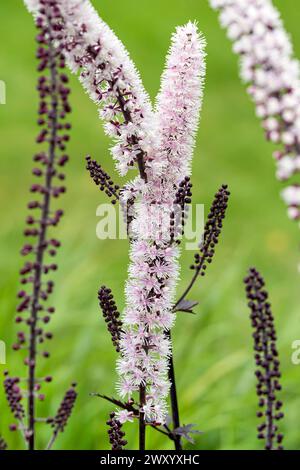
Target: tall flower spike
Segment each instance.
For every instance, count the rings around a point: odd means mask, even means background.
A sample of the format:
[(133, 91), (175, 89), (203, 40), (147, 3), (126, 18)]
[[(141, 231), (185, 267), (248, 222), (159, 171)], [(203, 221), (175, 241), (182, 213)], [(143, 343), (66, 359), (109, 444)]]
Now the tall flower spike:
[(60, 41), (62, 18), (58, 0), (41, 0), (36, 18), (36, 24), (38, 31), (36, 38), (38, 44), (37, 53), (39, 78), (37, 88), (39, 94), (38, 125), (40, 129), (36, 142), (44, 148), (34, 156), (35, 167), (32, 172), (39, 182), (32, 184), (30, 191), (35, 198), (28, 203), (29, 214), (26, 220), (27, 226), (23, 234), (30, 240), (22, 247), (21, 255), (30, 258), (20, 270), (22, 288), (18, 293), (19, 304), (17, 310), (16, 324), (24, 324), (24, 330), (18, 332), (17, 341), (13, 346), (14, 350), (28, 350), (24, 363), (28, 368), (27, 390), (25, 394), (20, 390), (15, 379), (6, 378), (5, 385), (7, 396), (12, 410), (17, 405), (15, 417), (19, 419), (18, 414), (24, 415), (23, 408), (18, 400), (28, 397), (27, 417), (28, 422), (25, 432), (29, 448), (33, 451), (35, 444), (35, 432), (36, 400), (43, 400), (45, 395), (39, 392), (43, 382), (50, 382), (49, 377), (40, 380), (36, 376), (37, 360), (39, 356), (49, 358), (49, 352), (43, 348), (45, 342), (52, 339), (52, 333), (44, 330), (55, 310), (53, 306), (47, 303), (54, 287), (54, 282), (46, 276), (57, 270), (57, 265), (52, 260), (61, 244), (58, 240), (49, 236), (49, 230), (57, 225), (63, 215), (63, 210), (52, 208), (52, 202), (67, 191), (64, 184), (65, 176), (62, 170), (69, 158), (65, 152), (71, 126), (65, 119), (70, 112), (68, 78), (64, 72), (65, 64), (64, 49)]
[(172, 43), (167, 57), (166, 66), (161, 79), (161, 88), (156, 100), (156, 108), (161, 145), (160, 150), (162, 160), (166, 163), (167, 171), (171, 173), (169, 178), (176, 179), (177, 184), (182, 179), (182, 175), (190, 175), (190, 164), (193, 152), (203, 96), (203, 85), (206, 71), (205, 56), (205, 40), (198, 30), (196, 24), (189, 22), (188, 24), (178, 27), (172, 38)]
[[(157, 120), (160, 128), (158, 142), (161, 142), (156, 158), (157, 165), (148, 174), (148, 184), (141, 188), (141, 192), (134, 219), (131, 223), (132, 241), (130, 258), (129, 277), (126, 289), (126, 307), (123, 317), (123, 331), (120, 344), (121, 352), (118, 368), (121, 378), (119, 386), (121, 397), (130, 396), (135, 392), (140, 392), (140, 422), (164, 423), (166, 415), (166, 400), (170, 385), (168, 378), (168, 360), (170, 353), (170, 341), (165, 335), (165, 331), (170, 329), (174, 322), (175, 316), (172, 310), (175, 288), (179, 272), (178, 260), (179, 250), (173, 245), (170, 230), (170, 218), (174, 208), (174, 202), (182, 175), (183, 167), (190, 173), (190, 161), (200, 105), (204, 67), (204, 43), (194, 24), (190, 24), (177, 29), (166, 68), (164, 81), (157, 106)], [(177, 95), (168, 100), (170, 87), (178, 86)], [(180, 104), (184, 119), (172, 111)], [(168, 113), (169, 120), (163, 120), (164, 113)]]
[[(282, 147), (274, 153), (277, 164), (277, 177), (284, 182), (300, 172), (300, 71), (299, 62), (294, 59), (290, 38), (284, 29), (279, 13), (269, 0), (210, 0), (211, 6), (216, 9), (220, 10), (220, 21), (222, 26), (227, 29), (228, 37), (234, 42), (233, 51), (240, 56), (241, 77), (248, 85), (248, 91), (256, 106), (256, 114), (261, 119), (268, 140)], [(282, 197), (288, 207), (289, 218), (300, 220), (300, 183), (292, 183), (282, 191)]]
[(258, 405), (260, 409), (256, 416), (263, 419), (263, 423), (258, 426), (258, 438), (265, 440), (265, 450), (283, 449), (282, 445), (283, 435), (279, 432), (277, 423), (284, 416), (281, 410), (282, 406), (282, 402), (277, 398), (277, 393), (282, 389), (279, 380), (281, 376), (279, 368), (280, 366), (276, 344), (276, 333), (274, 325), (274, 320), (268, 298), (268, 294), (264, 287), (265, 285), (263, 278), (255, 268), (249, 270), (249, 275), (245, 278), (246, 294), (248, 301), (248, 305), (251, 311), (251, 323), (254, 331), (253, 335), (254, 341), (255, 361), (257, 368), (255, 374), (257, 378), (257, 393), (259, 401)]
[[(67, 62), (74, 73), (80, 72), (80, 79), (86, 91), (99, 108), (101, 118), (106, 122), (105, 127), (106, 133), (116, 141), (111, 150), (119, 171), (123, 176), (137, 162), (141, 176), (145, 181), (147, 177), (147, 169), (152, 166), (152, 153), (154, 149), (154, 120), (150, 100), (143, 87), (138, 74), (126, 50), (121, 42), (112, 31), (99, 17), (89, 0), (57, 0), (63, 18), (59, 23), (61, 27), (61, 43), (65, 44)], [(43, 0), (23, 0), (33, 14), (37, 15)]]

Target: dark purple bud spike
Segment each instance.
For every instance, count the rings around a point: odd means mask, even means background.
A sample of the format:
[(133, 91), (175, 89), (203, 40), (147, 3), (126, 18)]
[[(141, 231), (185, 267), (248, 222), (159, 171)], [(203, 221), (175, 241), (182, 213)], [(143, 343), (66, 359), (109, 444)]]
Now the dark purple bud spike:
[(107, 328), (111, 336), (113, 344), (117, 352), (120, 352), (119, 342), (120, 342), (122, 327), (122, 322), (120, 319), (120, 314), (117, 309), (117, 307), (110, 289), (102, 285), (98, 293), (99, 304), (102, 310), (104, 319), (107, 324)]
[(180, 241), (178, 237), (184, 236), (184, 231), (185, 221), (187, 217), (188, 213), (188, 206), (192, 201), (192, 184), (189, 177), (185, 177), (179, 184), (173, 203), (174, 205), (174, 210), (170, 216), (170, 238), (172, 242), (176, 239), (176, 241), (179, 245)]
[(257, 384), (256, 388), (259, 399), (258, 405), (260, 409), (256, 416), (264, 420), (258, 427), (258, 439), (265, 439), (265, 450), (283, 449), (281, 445), (284, 436), (278, 432), (278, 426), (274, 424), (283, 418), (283, 413), (278, 411), (282, 406), (282, 402), (277, 399), (277, 393), (282, 389), (278, 379), (281, 375), (279, 370), (280, 364), (277, 358), (278, 354), (274, 340), (276, 335), (273, 316), (271, 310), (271, 304), (267, 301), (268, 294), (264, 287), (265, 283), (263, 278), (255, 268), (250, 268), (248, 276), (244, 279), (246, 295), (251, 313), (250, 318), (254, 333), (253, 334), (255, 355), (255, 362), (257, 366), (255, 373), (257, 380)]
[(65, 151), (65, 145), (69, 140), (70, 124), (62, 121), (71, 110), (68, 100), (70, 90), (67, 85), (68, 79), (63, 70), (65, 64), (61, 30), (62, 18), (57, 0), (40, 0), (41, 6), (36, 24), (39, 31), (36, 39), (38, 44), (36, 55), (39, 62), (37, 69), (41, 72), (36, 87), (40, 98), (37, 123), (39, 127), (36, 142), (45, 148), (34, 154), (34, 167), (31, 173), (39, 179), (31, 185), (30, 191), (36, 195), (26, 206), (32, 211), (26, 220), (27, 227), (24, 232), (24, 237), (32, 237), (34, 241), (29, 240), (21, 250), (22, 256), (31, 256), (31, 261), (26, 262), (20, 271), (21, 283), (27, 291), (21, 290), (18, 295), (20, 302), (17, 308), (16, 322), (27, 327), (29, 331), (26, 335), (23, 331), (18, 333), (17, 340), (13, 346), (14, 350), (27, 349), (27, 356), (23, 362), (28, 368), (28, 374), (26, 396), (28, 400), (27, 416), (21, 403), (23, 396), (17, 384), (18, 379), (7, 376), (4, 382), (6, 395), (15, 418), (19, 420), (25, 418), (28, 422), (21, 425), (31, 451), (35, 449), (35, 399), (44, 400), (44, 393), (36, 397), (37, 386), (36, 369), (37, 357), (49, 358), (49, 351), (41, 351), (39, 346), (46, 339), (52, 339), (52, 333), (43, 331), (43, 327), (50, 322), (50, 313), (54, 312), (54, 307), (47, 307), (48, 298), (53, 291), (54, 282), (44, 279), (44, 275), (56, 270), (57, 264), (47, 261), (46, 256), (50, 259), (56, 255), (56, 249), (61, 245), (56, 239), (50, 238), (48, 231), (59, 223), (64, 212), (51, 207), (53, 199), (66, 192), (65, 186), (53, 184), (55, 179), (60, 183), (65, 177), (60, 168), (65, 165), (69, 159)]
[(100, 190), (105, 192), (111, 200), (114, 205), (120, 197), (120, 193), (119, 186), (114, 184), (109, 174), (104, 171), (101, 166), (94, 160), (92, 160), (90, 156), (86, 156), (86, 161), (87, 163), (86, 168), (89, 172), (91, 177), (96, 185), (98, 186)]
[(66, 393), (60, 405), (56, 415), (53, 420), (52, 427), (59, 432), (63, 432), (65, 428), (72, 413), (73, 408), (77, 397), (77, 393), (75, 389), (76, 385), (75, 382)]
[(127, 441), (125, 439), (125, 434), (122, 430), (122, 424), (116, 419), (115, 414), (113, 411), (110, 415), (109, 419), (106, 423), (109, 427), (108, 431), (109, 441), (111, 445), (111, 449), (114, 451), (118, 451), (123, 450), (123, 448), (127, 445)]
[(202, 240), (199, 246), (199, 253), (195, 253), (195, 261), (194, 265), (197, 272), (203, 276), (207, 267), (207, 264), (211, 263), (215, 253), (215, 245), (218, 243), (221, 232), (222, 225), (221, 222), (225, 217), (230, 193), (227, 185), (223, 185), (216, 194), (209, 212), (205, 226)]
[(6, 397), (10, 408), (14, 416), (18, 421), (22, 421), (25, 416), (25, 411), (21, 402), (23, 397), (19, 385), (20, 379), (17, 377), (10, 377), (6, 371), (5, 373), (4, 388)]

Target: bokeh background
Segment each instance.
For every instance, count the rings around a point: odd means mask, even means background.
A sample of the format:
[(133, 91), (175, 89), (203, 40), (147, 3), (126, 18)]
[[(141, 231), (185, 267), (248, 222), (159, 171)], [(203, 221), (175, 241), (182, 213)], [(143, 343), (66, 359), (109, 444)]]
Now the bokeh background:
[[(210, 10), (207, 0), (126, 0), (93, 0), (94, 5), (128, 48), (153, 99), (157, 92), (171, 33), (177, 25), (195, 19), (207, 38), (208, 66), (205, 96), (193, 167), (194, 201), (205, 204), (206, 212), (218, 186), (224, 182), (229, 184), (232, 196), (225, 226), (215, 259), (205, 278), (195, 286), (192, 297), (200, 301), (196, 316), (179, 314), (174, 332), (176, 371), (182, 423), (194, 423), (204, 433), (196, 438), (195, 449), (256, 449), (262, 446), (256, 439), (256, 403), (251, 331), (242, 280), (248, 267), (255, 264), (264, 274), (271, 296), (278, 334), (283, 377), (285, 447), (298, 450), (300, 443), (300, 367), (291, 363), (292, 342), (300, 338), (299, 307), (299, 276), (297, 269), (300, 234), (297, 226), (287, 219), (285, 207), (279, 196), (281, 185), (275, 179), (271, 145), (266, 143), (252, 104), (238, 78), (237, 59), (231, 51), (231, 46), (219, 26), (216, 13)], [(57, 312), (50, 327), (55, 334), (49, 362), (41, 360), (40, 373), (53, 373), (55, 381), (46, 387), (47, 401), (40, 406), (40, 416), (53, 415), (70, 381), (78, 380), (79, 398), (69, 426), (57, 442), (55, 449), (109, 449), (105, 422), (112, 406), (96, 398), (89, 397), (90, 392), (114, 393), (116, 376), (114, 352), (97, 304), (97, 289), (103, 282), (113, 289), (120, 308), (124, 305), (123, 287), (126, 278), (128, 245), (126, 241), (101, 241), (96, 238), (96, 208), (105, 198), (90, 181), (85, 168), (84, 157), (89, 152), (113, 174), (114, 170), (108, 150), (110, 143), (104, 134), (94, 106), (73, 76), (72, 80), (73, 130), (69, 148), (72, 159), (68, 167), (68, 193), (59, 202), (67, 214), (55, 234), (64, 242), (59, 257), (59, 272), (54, 276), (57, 284), (53, 298)], [(7, 84), (7, 104), (0, 107), (1, 136), (0, 153), (0, 234), (1, 252), (0, 275), (0, 336), (7, 344), (7, 366), (0, 366), (0, 374), (6, 367), (13, 373), (23, 375), (22, 353), (10, 352), (17, 330), (14, 321), (19, 268), (22, 262), (19, 252), (23, 242), (22, 234), (31, 181), (32, 155), (35, 151), (37, 97), (35, 90), (35, 30), (32, 19), (20, 0), (0, 1), (0, 78)], [(276, 0), (275, 4), (281, 11), (286, 27), (291, 34), (296, 53), (300, 57), (299, 9), (297, 0)], [(13, 420), (0, 387), (0, 429), (12, 449), (22, 449), (23, 444), (17, 433), (9, 433), (8, 426)], [(171, 445), (158, 433), (149, 429), (147, 439), (149, 449), (167, 449)], [(183, 252), (180, 289), (187, 283), (192, 252)], [(137, 425), (126, 425), (129, 448), (137, 448)], [(38, 447), (43, 448), (50, 432), (42, 425), (38, 430)]]

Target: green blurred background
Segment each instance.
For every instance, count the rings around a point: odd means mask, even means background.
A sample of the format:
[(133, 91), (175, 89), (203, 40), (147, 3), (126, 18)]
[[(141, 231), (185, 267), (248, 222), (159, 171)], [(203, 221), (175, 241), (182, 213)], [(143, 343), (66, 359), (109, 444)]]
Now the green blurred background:
[[(205, 96), (193, 167), (194, 202), (204, 203), (207, 211), (215, 190), (225, 181), (233, 192), (225, 226), (215, 259), (207, 275), (194, 289), (192, 297), (201, 301), (196, 316), (179, 314), (174, 332), (176, 370), (182, 423), (195, 423), (204, 434), (197, 437), (195, 449), (254, 449), (262, 447), (256, 439), (256, 403), (251, 332), (242, 281), (248, 266), (256, 265), (265, 276), (272, 300), (278, 333), (283, 375), (285, 413), (284, 428), (286, 449), (298, 449), (300, 444), (300, 368), (291, 363), (291, 342), (300, 338), (299, 309), (299, 229), (287, 219), (285, 207), (279, 196), (281, 185), (275, 180), (271, 146), (266, 143), (252, 104), (238, 78), (237, 59), (231, 51), (231, 46), (219, 26), (216, 13), (210, 10), (207, 0), (113, 0), (93, 0), (94, 5), (128, 48), (153, 99), (159, 88), (159, 81), (171, 35), (176, 25), (196, 19), (207, 39), (208, 65)], [(105, 422), (112, 406), (96, 398), (89, 397), (89, 392), (98, 391), (113, 395), (115, 388), (115, 355), (97, 304), (97, 288), (104, 282), (114, 290), (120, 309), (124, 304), (123, 288), (126, 277), (128, 245), (126, 241), (101, 241), (96, 238), (96, 208), (105, 198), (92, 184), (85, 170), (84, 157), (88, 152), (114, 173), (108, 149), (111, 142), (105, 137), (95, 108), (73, 76), (72, 80), (73, 130), (69, 148), (72, 159), (68, 167), (68, 194), (59, 202), (67, 214), (55, 234), (64, 242), (59, 257), (59, 270), (55, 277), (57, 284), (53, 298), (57, 312), (51, 325), (55, 338), (51, 345), (51, 360), (41, 360), (41, 373), (53, 373), (55, 381), (45, 387), (47, 399), (40, 407), (40, 417), (53, 414), (71, 381), (78, 380), (79, 398), (69, 426), (57, 442), (55, 449), (109, 449)], [(0, 184), (1, 255), (0, 338), (7, 342), (7, 366), (0, 366), (0, 373), (7, 367), (14, 374), (24, 374), (21, 353), (10, 352), (17, 330), (14, 322), (18, 274), (22, 261), (19, 254), (31, 181), (32, 155), (35, 151), (37, 97), (36, 92), (34, 25), (21, 0), (0, 1), (0, 78), (7, 84), (7, 104), (0, 107), (1, 135)], [(300, 58), (299, 4), (294, 0), (277, 0), (276, 4), (282, 13), (286, 27), (291, 33), (296, 53)], [(12, 449), (21, 449), (23, 444), (18, 435), (7, 430), (12, 418), (0, 388), (0, 429)], [(147, 438), (149, 449), (167, 449), (171, 444), (150, 428)], [(188, 282), (192, 252), (183, 252), (181, 288)], [(137, 448), (137, 425), (126, 425), (129, 448)], [(50, 432), (45, 426), (38, 425), (38, 447), (43, 448)]]

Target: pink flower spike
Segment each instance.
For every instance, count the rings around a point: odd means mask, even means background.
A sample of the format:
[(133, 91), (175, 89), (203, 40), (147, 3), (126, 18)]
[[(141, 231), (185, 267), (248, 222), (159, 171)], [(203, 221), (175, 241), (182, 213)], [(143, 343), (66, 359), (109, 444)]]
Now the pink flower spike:
[[(123, 316), (124, 333), (121, 339), (122, 355), (118, 362), (118, 371), (121, 377), (120, 390), (122, 396), (131, 396), (133, 389), (145, 384), (147, 400), (144, 407), (145, 419), (153, 423), (164, 422), (167, 411), (166, 400), (170, 386), (168, 378), (168, 358), (170, 354), (170, 344), (164, 332), (173, 326), (175, 315), (172, 311), (176, 283), (179, 275), (179, 250), (170, 237), (170, 219), (178, 186), (182, 179), (182, 175), (189, 175), (194, 142), (202, 99), (202, 92), (205, 69), (204, 41), (195, 24), (189, 23), (185, 26), (179, 27), (173, 37), (160, 92), (157, 99), (156, 114), (158, 133), (158, 147), (154, 154), (153, 164), (148, 174), (148, 184), (135, 186), (135, 195), (139, 195), (139, 203), (135, 205), (135, 218), (131, 227), (133, 241), (131, 247), (129, 275), (126, 291), (127, 306)], [(155, 402), (152, 401), (150, 390), (155, 392)]]
[[(219, 19), (222, 26), (226, 29), (228, 37), (233, 41), (233, 50), (240, 58), (240, 72), (241, 78), (248, 86), (248, 92), (255, 104), (257, 117), (261, 119), (267, 141), (280, 145), (280, 149), (274, 152), (277, 169), (276, 175), (279, 180), (284, 181), (297, 178), (300, 171), (300, 70), (299, 61), (295, 59), (290, 36), (285, 30), (279, 12), (273, 5), (271, 0), (210, 0), (211, 6), (220, 12)], [(300, 204), (299, 191), (296, 186), (291, 185), (281, 192), (282, 197), (288, 208), (288, 214), (290, 218), (298, 221)]]
[[(121, 175), (125, 175), (129, 169), (133, 167), (132, 163), (139, 161), (139, 166), (143, 167), (139, 173), (146, 179), (147, 166), (151, 167), (151, 153), (155, 147), (153, 142), (155, 122), (149, 97), (145, 91), (138, 73), (124, 46), (114, 33), (99, 16), (89, 0), (57, 0), (64, 22), (60, 32), (67, 62), (73, 73), (79, 73), (79, 78), (85, 90), (98, 107), (100, 116), (105, 123), (105, 131), (114, 141), (114, 145), (111, 149), (112, 154)], [(41, 0), (24, 0), (25, 4), (34, 16), (38, 17), (41, 6)]]

